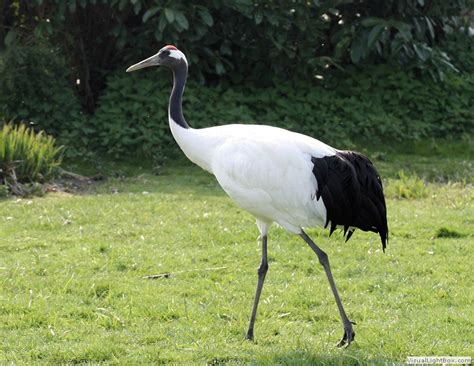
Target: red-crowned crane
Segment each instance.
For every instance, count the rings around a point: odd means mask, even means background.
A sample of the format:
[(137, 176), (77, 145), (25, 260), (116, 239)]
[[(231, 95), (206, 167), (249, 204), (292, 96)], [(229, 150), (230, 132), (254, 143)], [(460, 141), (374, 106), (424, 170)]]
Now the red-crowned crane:
[(128, 72), (151, 66), (167, 66), (173, 73), (173, 87), (169, 102), (168, 116), (171, 132), (181, 149), (190, 160), (215, 176), (223, 190), (240, 206), (256, 217), (256, 223), (261, 234), (262, 248), (261, 264), (258, 269), (258, 282), (246, 339), (252, 340), (254, 336), (254, 324), (261, 291), (268, 268), (267, 253), (267, 234), (270, 226), (274, 221), (291, 233), (301, 236), (316, 254), (325, 271), (343, 323), (344, 334), (338, 346), (349, 345), (355, 337), (352, 325), (342, 305), (331, 271), (327, 254), (316, 245), (302, 228), (309, 227), (329, 227), (331, 234), (338, 227), (343, 228), (347, 242), (356, 228), (379, 233), (384, 250), (388, 239), (388, 231), (382, 183), (378, 173), (368, 158), (356, 152), (337, 150), (313, 138), (273, 126), (233, 124), (193, 130), (187, 123), (182, 112), (182, 97), (186, 83), (188, 66), (185, 55), (174, 46), (169, 45), (164, 47), (156, 54), (128, 68)]

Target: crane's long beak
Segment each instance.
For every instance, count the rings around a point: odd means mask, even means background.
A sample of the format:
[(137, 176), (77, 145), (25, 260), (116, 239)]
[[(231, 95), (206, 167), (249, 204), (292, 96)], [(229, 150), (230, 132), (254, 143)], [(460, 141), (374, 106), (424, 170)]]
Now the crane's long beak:
[(156, 66), (159, 65), (159, 59), (158, 54), (156, 54), (142, 61), (127, 68), (126, 72), (130, 72), (138, 70), (144, 68), (152, 66)]

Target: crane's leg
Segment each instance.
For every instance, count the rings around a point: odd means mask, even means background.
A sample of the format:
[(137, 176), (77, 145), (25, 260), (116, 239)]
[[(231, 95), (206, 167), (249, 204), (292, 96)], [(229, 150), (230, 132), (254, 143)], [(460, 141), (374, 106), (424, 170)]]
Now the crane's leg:
[(249, 324), (248, 333), (247, 331), (246, 339), (253, 340), (254, 336), (254, 326), (256, 315), (258, 305), (266, 274), (268, 269), (267, 252), (267, 235), (262, 235), (262, 256), (260, 265), (258, 269), (258, 280), (252, 312)]
[(338, 348), (347, 344), (348, 347), (354, 339), (355, 335), (352, 324), (356, 324), (349, 320), (345, 312), (336, 287), (332, 274), (327, 254), (318, 247), (306, 233), (303, 230), (300, 235), (317, 255), (320, 263), (323, 267), (325, 271), (330, 285), (335, 298), (344, 327), (344, 334), (342, 340), (337, 344)]

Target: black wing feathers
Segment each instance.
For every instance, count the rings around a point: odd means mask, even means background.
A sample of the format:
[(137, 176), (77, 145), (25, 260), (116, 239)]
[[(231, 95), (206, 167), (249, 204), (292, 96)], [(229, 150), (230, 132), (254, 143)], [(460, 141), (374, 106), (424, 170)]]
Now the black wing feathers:
[(353, 235), (353, 228), (358, 228), (364, 231), (372, 231), (380, 234), (383, 249), (385, 249), (388, 236), (385, 201), (383, 193), (382, 183), (376, 170), (368, 158), (361, 154), (349, 151), (338, 151), (336, 155), (319, 158), (312, 157), (313, 171), (318, 184), (316, 199), (322, 198), (327, 210), (326, 228), (330, 224), (330, 235), (339, 226), (343, 226), (346, 242)]

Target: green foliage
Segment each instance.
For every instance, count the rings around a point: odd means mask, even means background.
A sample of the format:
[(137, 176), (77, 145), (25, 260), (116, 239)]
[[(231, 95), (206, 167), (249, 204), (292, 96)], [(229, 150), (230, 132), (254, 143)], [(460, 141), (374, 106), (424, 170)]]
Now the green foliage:
[[(415, 140), (429, 136), (453, 136), (474, 131), (474, 111), (471, 106), (474, 100), (474, 77), (451, 76), (441, 85), (427, 78), (420, 80), (403, 71), (395, 71), (382, 65), (349, 75), (338, 75), (321, 80), (308, 81), (280, 82), (274, 87), (260, 88), (245, 86), (226, 88), (224, 84), (204, 86), (191, 80), (184, 95), (184, 115), (193, 127), (204, 127), (232, 123), (251, 123), (277, 125), (310, 135), (341, 147), (353, 140)], [(93, 120), (96, 138), (92, 145), (117, 155), (133, 152), (152, 154), (169, 145), (172, 140), (167, 121), (167, 104), (172, 81), (168, 71), (159, 69), (133, 74), (117, 73), (110, 78)]]
[(467, 75), (474, 73), (474, 37), (467, 33), (469, 27), (467, 27), (461, 32), (451, 29), (445, 40), (442, 42), (442, 47), (451, 57), (453, 62), (459, 70)]
[(409, 176), (402, 170), (398, 174), (398, 179), (391, 179), (388, 190), (386, 188), (386, 194), (388, 197), (400, 199), (418, 199), (427, 197), (428, 194), (426, 184), (423, 179), (419, 178), (417, 175), (413, 175)]
[(0, 114), (6, 120), (20, 120), (32, 124), (38, 129), (57, 136), (71, 131), (73, 126), (80, 126), (84, 120), (81, 106), (78, 99), (69, 85), (68, 80), (69, 76), (65, 62), (58, 50), (46, 44), (39, 39), (35, 38), (24, 42), (18, 39), (11, 39), (5, 51), (0, 54), (0, 79), (2, 83), (0, 89)]
[(0, 198), (6, 198), (9, 194), (9, 190), (7, 185), (5, 184), (0, 184)]
[(123, 154), (129, 151), (154, 153), (155, 149), (160, 147), (163, 143), (171, 141), (169, 129), (166, 120), (168, 97), (168, 89), (164, 87), (165, 83), (152, 78), (141, 78), (134, 75), (126, 74), (129, 78), (117, 74), (110, 78), (107, 84), (107, 91), (99, 101), (99, 107), (93, 119), (96, 132), (95, 146), (104, 149), (109, 153), (116, 155)]
[[(0, 111), (5, 120), (32, 121), (37, 128), (57, 137), (59, 142), (68, 146), (66, 155), (93, 157), (92, 149), (102, 149), (117, 156), (134, 151), (159, 156), (171, 140), (166, 125), (166, 103), (170, 86), (167, 74), (160, 80), (150, 71), (131, 77), (121, 73), (125, 66), (138, 61), (166, 43), (176, 43), (186, 54), (190, 63), (190, 82), (185, 98), (185, 113), (191, 124), (197, 127), (236, 122), (273, 124), (309, 134), (343, 147), (353, 139), (418, 139), (428, 136), (451, 136), (472, 133), (474, 117), (474, 38), (466, 35), (468, 19), (465, 1), (377, 0), (333, 0), (273, 2), (206, 0), (197, 4), (180, 0), (169, 2), (154, 0), (54, 0), (50, 1), (34, 0), (28, 2), (6, 1), (0, 19)], [(424, 74), (429, 74), (440, 83), (434, 83)]]
[[(433, 78), (443, 80), (447, 71), (458, 71), (452, 63), (448, 54), (435, 45), (439, 42), (440, 35), (444, 35), (447, 27), (451, 29), (460, 27), (460, 23), (470, 24), (458, 15), (465, 5), (462, 1), (456, 3), (432, 2), (428, 8), (424, 1), (414, 0), (397, 1), (393, 0), (379, 3), (377, 8), (359, 10), (360, 17), (359, 21), (354, 21), (356, 31), (351, 31), (345, 26), (338, 35), (336, 48), (342, 44), (341, 48), (348, 43), (347, 38), (352, 33), (350, 55), (352, 62), (356, 64), (365, 63), (370, 60), (381, 60), (400, 64), (409, 69), (414, 68), (421, 70), (427, 70)], [(447, 12), (457, 16), (446, 18)], [(363, 4), (360, 8), (366, 8)]]
[(57, 0), (48, 1), (36, 0), (22, 3), (11, 1), (4, 6), (5, 15), (0, 20), (0, 37), (7, 45), (21, 33), (32, 34), (46, 38), (66, 53), (69, 64), (74, 71), (74, 79), (82, 80), (77, 89), (88, 112), (92, 113), (108, 72), (121, 67), (127, 62), (149, 55), (167, 42), (176, 44), (187, 53), (197, 79), (210, 81), (219, 77), (233, 83), (254, 83), (258, 85), (271, 85), (275, 79), (306, 78), (310, 75), (353, 65), (363, 66), (381, 63), (387, 63), (421, 71), (441, 79), (449, 72), (456, 70), (457, 65), (451, 61), (452, 55), (442, 42), (447, 34), (469, 25), (468, 6), (464, 0), (451, 1), (397, 0), (380, 1), (376, 0), (324, 0), (306, 1), (302, 0), (282, 2), (207, 0), (196, 3), (182, 0), (164, 2), (160, 0)]
[[(61, 164), (61, 147), (56, 147), (54, 138), (46, 135), (42, 132), (36, 133), (32, 128), (28, 128), (24, 125), (14, 126), (10, 124), (4, 124), (0, 134), (0, 185), (5, 185), (9, 186), (13, 193), (19, 194), (24, 192), (37, 191), (37, 186), (33, 183), (46, 181), (54, 174), (55, 170)], [(21, 186), (22, 183), (29, 183), (31, 186)]]

